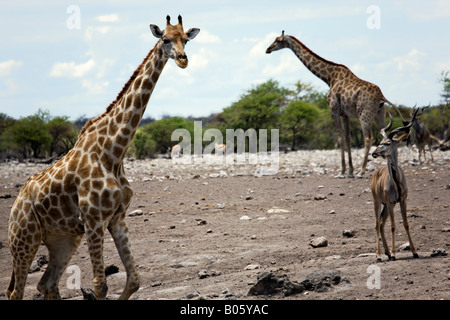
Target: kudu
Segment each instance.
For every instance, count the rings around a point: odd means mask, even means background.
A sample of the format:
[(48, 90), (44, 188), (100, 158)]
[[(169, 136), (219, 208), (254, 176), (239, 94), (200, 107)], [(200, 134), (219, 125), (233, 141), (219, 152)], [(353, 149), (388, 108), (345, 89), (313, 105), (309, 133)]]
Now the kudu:
[[(425, 144), (428, 144), (431, 160), (434, 161), (432, 154), (432, 150), (431, 148), (432, 142), (432, 138), (430, 133), (428, 129), (424, 124), (419, 122), (419, 121), (420, 120), (415, 118), (413, 122), (412, 126), (415, 132), (415, 139), (419, 154), (419, 161), (421, 164), (421, 155), (423, 152), (424, 160), (425, 162), (426, 160), (425, 149)], [(424, 108), (422, 108), (422, 113), (418, 116), (422, 116)]]
[[(394, 209), (395, 204), (399, 202), (402, 216), (403, 224), (409, 240), (409, 244), (414, 258), (419, 258), (412, 241), (408, 224), (406, 210), (407, 188), (406, 180), (403, 171), (398, 164), (398, 147), (400, 142), (406, 140), (410, 132), (397, 136), (400, 131), (404, 131), (412, 126), (418, 110), (417, 108), (413, 114), (411, 121), (406, 126), (398, 128), (387, 134), (392, 125), (392, 117), (389, 113), (390, 120), (388, 125), (379, 131), (383, 137), (379, 145), (372, 154), (374, 158), (381, 156), (387, 160), (387, 166), (377, 169), (373, 175), (371, 181), (371, 188), (374, 201), (374, 205), (376, 221), (376, 235), (377, 233), (376, 243), (377, 247), (376, 252), (376, 259), (381, 262), (380, 245), (379, 241), (380, 235), (386, 254), (390, 260), (395, 260), (395, 243), (394, 236), (395, 232)], [(390, 253), (386, 240), (384, 232), (384, 225), (389, 215), (391, 222), (392, 244)]]

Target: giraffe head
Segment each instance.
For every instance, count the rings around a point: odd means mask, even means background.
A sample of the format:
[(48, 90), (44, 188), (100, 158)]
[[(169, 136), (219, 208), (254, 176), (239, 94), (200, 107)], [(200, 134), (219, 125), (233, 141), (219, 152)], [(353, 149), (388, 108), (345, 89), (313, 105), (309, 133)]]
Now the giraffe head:
[(288, 44), (287, 39), (284, 34), (284, 30), (283, 29), (281, 36), (277, 37), (271, 45), (266, 49), (266, 53), (269, 54), (274, 51), (275, 51), (288, 47)]
[(186, 55), (184, 49), (185, 45), (189, 40), (194, 39), (197, 34), (199, 33), (200, 29), (196, 28), (192, 28), (184, 32), (182, 22), (182, 18), (180, 14), (178, 17), (178, 25), (170, 25), (170, 16), (166, 17), (167, 22), (165, 30), (161, 31), (157, 25), (151, 24), (150, 27), (152, 34), (156, 37), (161, 39), (164, 44), (163, 49), (170, 58), (174, 59), (177, 64), (180, 68), (186, 68), (188, 64), (188, 59)]

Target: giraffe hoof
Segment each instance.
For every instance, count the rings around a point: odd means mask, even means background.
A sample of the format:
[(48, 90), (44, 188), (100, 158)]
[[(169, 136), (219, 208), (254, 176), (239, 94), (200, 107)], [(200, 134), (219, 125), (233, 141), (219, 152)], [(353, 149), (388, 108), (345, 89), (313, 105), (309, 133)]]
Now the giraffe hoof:
[(419, 258), (419, 255), (416, 253), (414, 253), (413, 256), (413, 258)]
[(353, 179), (354, 178), (356, 177), (352, 174), (349, 174), (348, 177), (349, 178)]
[(341, 174), (335, 176), (335, 178), (344, 179), (345, 177), (345, 175), (341, 173)]

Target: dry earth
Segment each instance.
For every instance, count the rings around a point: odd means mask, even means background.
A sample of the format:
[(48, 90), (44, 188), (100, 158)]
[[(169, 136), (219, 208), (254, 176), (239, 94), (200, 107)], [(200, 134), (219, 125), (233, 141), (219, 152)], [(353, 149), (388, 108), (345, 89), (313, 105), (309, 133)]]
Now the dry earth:
[[(366, 176), (361, 179), (338, 179), (333, 177), (339, 172), (339, 151), (299, 151), (280, 155), (279, 171), (275, 174), (263, 175), (257, 165), (243, 164), (175, 164), (172, 160), (162, 159), (143, 161), (126, 160), (125, 167), (135, 193), (129, 212), (137, 211), (127, 217), (133, 252), (141, 274), (141, 288), (133, 295), (132, 299), (341, 299), (450, 299), (450, 269), (448, 252), (450, 244), (450, 154), (438, 150), (433, 153), (435, 162), (417, 163), (417, 150), (404, 147), (399, 149), (400, 164), (405, 170), (409, 189), (408, 200), (408, 215), (412, 236), (420, 257), (414, 260), (410, 251), (398, 251), (397, 260), (376, 262), (373, 202), (370, 190), (370, 177), (375, 169), (385, 163), (382, 159), (370, 159)], [(45, 165), (29, 163), (1, 163), (0, 169), (0, 288), (3, 293), (9, 282), (11, 270), (11, 259), (7, 238), (7, 227), (10, 208), (20, 188), (29, 176), (41, 170)], [(319, 289), (309, 287), (298, 293), (285, 296), (282, 291), (264, 295), (253, 296), (247, 294), (265, 271), (284, 277), (293, 283), (300, 283), (311, 275), (320, 275), (338, 271), (341, 280), (334, 283), (327, 282)], [(113, 299), (124, 289), (125, 273), (109, 233), (105, 240), (105, 264), (118, 266), (120, 271), (107, 277), (109, 289), (108, 298)], [(84, 240), (70, 262), (81, 269), (81, 286), (92, 287), (92, 272), (86, 244)], [(64, 299), (81, 299), (81, 290), (67, 288), (73, 281), (72, 273), (64, 273), (60, 283), (60, 290)], [(37, 294), (36, 286), (45, 269), (45, 265), (39, 270), (29, 274), (25, 297), (32, 300)], [(396, 245), (399, 249), (407, 240), (398, 206), (396, 206)], [(325, 237), (328, 245), (314, 249), (309, 242), (316, 237)], [(355, 168), (361, 163), (362, 150), (353, 150)], [(47, 255), (47, 249), (42, 245), (37, 255)], [(390, 240), (389, 225), (386, 232)], [(1, 293), (0, 301), (7, 297)]]

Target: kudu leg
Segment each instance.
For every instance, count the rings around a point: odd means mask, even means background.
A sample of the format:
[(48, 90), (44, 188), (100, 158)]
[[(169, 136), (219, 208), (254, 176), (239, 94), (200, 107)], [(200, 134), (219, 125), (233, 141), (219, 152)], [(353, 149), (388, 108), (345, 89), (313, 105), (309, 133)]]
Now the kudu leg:
[(404, 227), (408, 237), (409, 241), (410, 248), (414, 258), (418, 258), (419, 257), (415, 248), (414, 244), (413, 244), (409, 229), (409, 225), (407, 220), (406, 207), (406, 202), (404, 201), (400, 202), (400, 203), (402, 218)]

